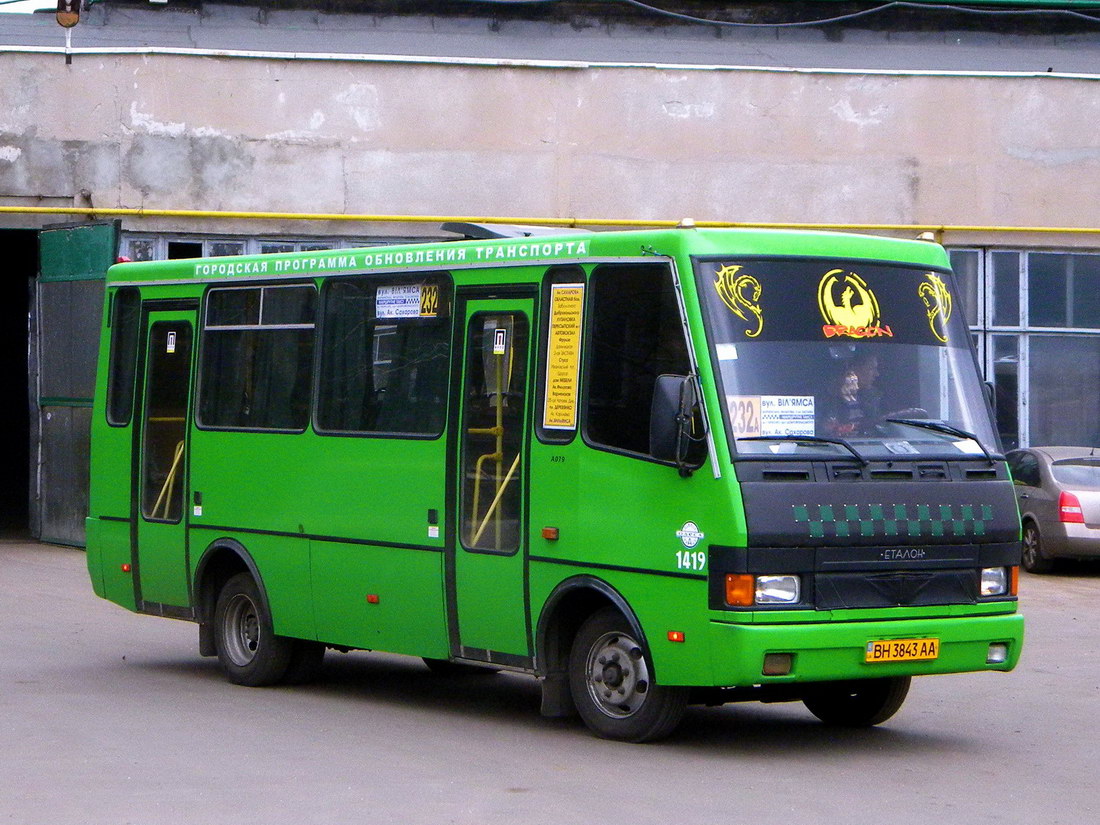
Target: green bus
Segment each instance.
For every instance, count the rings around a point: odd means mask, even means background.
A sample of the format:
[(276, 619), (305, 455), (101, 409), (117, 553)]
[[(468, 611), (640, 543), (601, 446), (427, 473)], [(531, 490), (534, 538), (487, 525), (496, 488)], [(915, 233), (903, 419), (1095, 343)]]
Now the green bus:
[(315, 677), (327, 650), (375, 650), (421, 657), (434, 671), (521, 671), (541, 680), (543, 714), (579, 717), (601, 737), (641, 742), (668, 735), (691, 703), (801, 701), (826, 724), (874, 725), (899, 709), (914, 675), (1013, 669), (1024, 635), (1016, 599), (1020, 548), (1017, 506), (946, 253), (934, 243), (838, 233), (702, 229), (687, 222), (674, 229), (605, 232), (455, 224), (461, 240), (373, 248), (120, 264), (109, 270), (94, 411), (87, 560), (95, 593), (133, 611), (195, 621), (201, 656), (217, 656), (229, 681), (254, 687)]

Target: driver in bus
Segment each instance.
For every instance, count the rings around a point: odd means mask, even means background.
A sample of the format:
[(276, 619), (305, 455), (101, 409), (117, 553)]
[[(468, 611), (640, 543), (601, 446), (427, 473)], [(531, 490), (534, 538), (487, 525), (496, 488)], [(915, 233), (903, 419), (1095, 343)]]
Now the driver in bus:
[(843, 437), (864, 432), (880, 420), (882, 392), (875, 386), (879, 373), (878, 356), (870, 353), (862, 353), (843, 366), (834, 384), (834, 390), (827, 406), (824, 427), (826, 435)]

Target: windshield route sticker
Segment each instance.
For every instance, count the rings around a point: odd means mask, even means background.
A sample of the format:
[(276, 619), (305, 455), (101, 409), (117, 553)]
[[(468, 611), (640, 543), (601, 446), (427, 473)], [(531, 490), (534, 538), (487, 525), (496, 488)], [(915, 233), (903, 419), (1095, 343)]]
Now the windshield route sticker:
[(764, 396), (727, 396), (727, 403), (735, 437), (770, 437), (811, 436), (815, 434), (815, 396), (786, 396), (768, 395)]
[(815, 435), (815, 397), (811, 396), (761, 396), (760, 404), (761, 436), (788, 436)]

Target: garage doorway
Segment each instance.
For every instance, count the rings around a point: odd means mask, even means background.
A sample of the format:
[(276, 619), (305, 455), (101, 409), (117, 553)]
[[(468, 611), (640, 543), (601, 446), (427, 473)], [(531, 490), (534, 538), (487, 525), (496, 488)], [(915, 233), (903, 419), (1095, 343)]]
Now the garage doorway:
[(0, 536), (7, 538), (29, 536), (30, 458), (30, 417), (31, 393), (28, 362), (28, 321), (31, 292), (37, 269), (38, 253), (38, 232), (34, 230), (0, 229), (0, 247), (4, 252), (1, 278), (4, 286), (3, 298), (0, 302), (0, 376), (4, 389), (0, 396)]

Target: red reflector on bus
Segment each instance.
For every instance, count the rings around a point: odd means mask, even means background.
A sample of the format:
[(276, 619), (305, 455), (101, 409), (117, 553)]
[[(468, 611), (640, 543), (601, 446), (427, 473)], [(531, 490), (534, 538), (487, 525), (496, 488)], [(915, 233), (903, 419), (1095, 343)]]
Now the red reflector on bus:
[(376, 594), (367, 594), (366, 599), (367, 604), (379, 604), (379, 596)]
[(555, 527), (543, 527), (541, 533), (544, 540), (555, 541), (559, 539), (559, 529)]
[(1070, 492), (1062, 491), (1059, 498), (1059, 518), (1062, 523), (1085, 523), (1082, 506), (1077, 496)]
[(681, 631), (669, 631), (667, 635), (669, 641), (674, 642), (681, 643), (685, 641), (685, 634)]
[(130, 573), (132, 568), (130, 563), (125, 563), (120, 566), (123, 573)]

